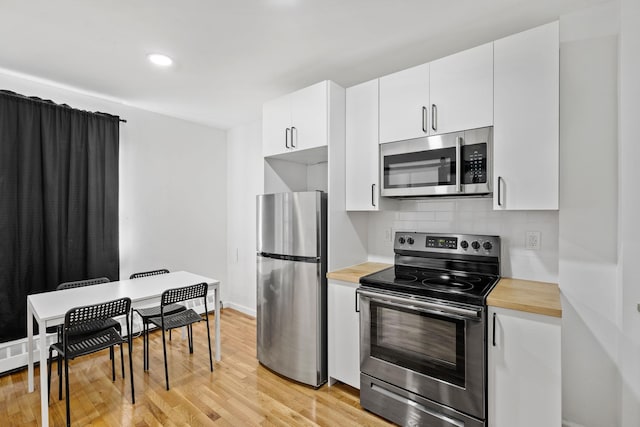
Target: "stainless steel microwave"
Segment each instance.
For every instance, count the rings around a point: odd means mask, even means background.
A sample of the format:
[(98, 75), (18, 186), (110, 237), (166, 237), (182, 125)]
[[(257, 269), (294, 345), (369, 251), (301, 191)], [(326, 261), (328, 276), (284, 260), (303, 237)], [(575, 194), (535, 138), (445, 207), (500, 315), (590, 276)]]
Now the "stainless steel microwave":
[(402, 141), (380, 144), (381, 195), (387, 197), (453, 196), (458, 195), (488, 195), (492, 193), (492, 182), (493, 126), (476, 129)]

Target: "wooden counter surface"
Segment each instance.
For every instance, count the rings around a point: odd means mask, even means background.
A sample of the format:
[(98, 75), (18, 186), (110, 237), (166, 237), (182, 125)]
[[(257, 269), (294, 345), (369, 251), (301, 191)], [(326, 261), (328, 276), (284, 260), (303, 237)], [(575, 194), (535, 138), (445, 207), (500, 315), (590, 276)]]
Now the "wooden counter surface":
[(392, 264), (370, 262), (366, 262), (327, 273), (326, 276), (328, 279), (354, 283), (358, 283), (361, 277), (368, 275), (393, 266)]
[(562, 318), (562, 311), (559, 288), (557, 284), (524, 280), (508, 278), (501, 278), (489, 295), (487, 299), (487, 305), (492, 306), (545, 315)]

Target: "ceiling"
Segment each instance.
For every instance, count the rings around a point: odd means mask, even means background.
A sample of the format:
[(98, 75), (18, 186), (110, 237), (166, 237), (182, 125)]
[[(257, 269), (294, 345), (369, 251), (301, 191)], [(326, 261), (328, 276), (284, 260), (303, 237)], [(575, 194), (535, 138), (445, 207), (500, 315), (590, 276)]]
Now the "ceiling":
[[(563, 14), (599, 3), (603, 0), (225, 0), (138, 0), (132, 1), (38, 0), (0, 0), (2, 23), (0, 29), (0, 68), (116, 99), (129, 105), (223, 129), (260, 119), (262, 102), (329, 78), (345, 87), (424, 62), (556, 19)], [(175, 60), (174, 66), (164, 70), (151, 65), (145, 57), (150, 52), (166, 53)]]

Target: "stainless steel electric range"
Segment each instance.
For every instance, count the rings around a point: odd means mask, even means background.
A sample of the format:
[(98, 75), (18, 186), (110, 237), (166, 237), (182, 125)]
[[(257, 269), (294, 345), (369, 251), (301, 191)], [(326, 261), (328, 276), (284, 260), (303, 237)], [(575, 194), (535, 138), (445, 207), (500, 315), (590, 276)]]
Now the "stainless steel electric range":
[(487, 375), (486, 352), (486, 297), (500, 278), (500, 238), (496, 236), (403, 232), (397, 232), (394, 241), (395, 262), (393, 267), (361, 278), (358, 290), (360, 309), (360, 399), (362, 407), (401, 425), (444, 427), (473, 427), (486, 426), (486, 381)]

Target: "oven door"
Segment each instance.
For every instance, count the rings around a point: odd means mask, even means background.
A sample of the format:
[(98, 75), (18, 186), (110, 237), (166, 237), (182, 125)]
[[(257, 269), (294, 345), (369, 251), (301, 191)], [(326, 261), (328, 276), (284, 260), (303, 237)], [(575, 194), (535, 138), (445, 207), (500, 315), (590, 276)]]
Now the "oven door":
[(485, 347), (485, 310), (481, 307), (408, 296), (385, 291), (373, 290), (362, 287), (358, 289), (360, 304), (360, 363), (362, 373), (446, 406), (481, 419), (485, 418), (485, 392), (486, 370)]

